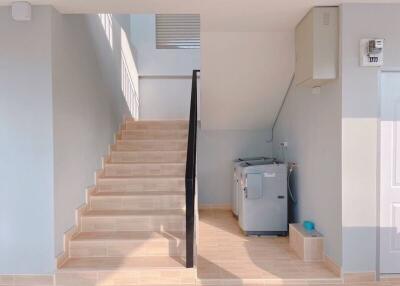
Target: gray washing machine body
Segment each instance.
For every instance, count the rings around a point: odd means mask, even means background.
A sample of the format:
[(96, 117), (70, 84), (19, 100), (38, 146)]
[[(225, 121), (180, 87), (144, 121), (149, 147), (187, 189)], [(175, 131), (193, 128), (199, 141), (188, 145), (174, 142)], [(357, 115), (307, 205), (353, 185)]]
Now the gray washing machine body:
[(241, 169), (241, 180), (239, 200), (239, 224), (243, 232), (248, 235), (287, 235), (288, 229), (288, 206), (287, 183), (287, 164), (269, 164), (249, 166), (243, 166)]
[(270, 163), (274, 162), (275, 159), (266, 157), (249, 157), (247, 158), (239, 158), (233, 161), (233, 186), (231, 198), (232, 198), (232, 211), (235, 217), (238, 217), (238, 211), (239, 201), (238, 201), (240, 190), (240, 182), (242, 166), (249, 166), (249, 165)]

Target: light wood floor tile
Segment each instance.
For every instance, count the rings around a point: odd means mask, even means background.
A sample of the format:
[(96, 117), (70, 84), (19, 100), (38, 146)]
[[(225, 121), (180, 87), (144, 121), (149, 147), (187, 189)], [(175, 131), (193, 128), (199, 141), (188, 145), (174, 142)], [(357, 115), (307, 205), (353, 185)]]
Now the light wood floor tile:
[(13, 285), (14, 281), (14, 276), (12, 275), (0, 275), (0, 284), (1, 286), (6, 285)]
[(51, 275), (15, 275), (14, 278), (14, 285), (17, 286), (53, 286), (53, 276)]
[(203, 280), (211, 281), (215, 279), (221, 280), (230, 279), (234, 281), (261, 279), (260, 281), (268, 281), (271, 283), (295, 282), (300, 283), (307, 283), (311, 282), (316, 283), (339, 282), (342, 280), (333, 273), (321, 262), (305, 262), (299, 259), (289, 246), (289, 240), (285, 237), (250, 237), (244, 236), (239, 227), (237, 222), (233, 217), (230, 211), (218, 210), (200, 210), (198, 254), (198, 277)]

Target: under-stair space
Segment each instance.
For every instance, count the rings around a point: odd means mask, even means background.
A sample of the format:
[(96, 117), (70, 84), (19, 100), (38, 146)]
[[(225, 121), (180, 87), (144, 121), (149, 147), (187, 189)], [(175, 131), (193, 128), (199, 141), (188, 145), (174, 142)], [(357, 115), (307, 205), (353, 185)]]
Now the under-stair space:
[(144, 285), (160, 283), (174, 285), (195, 283), (196, 271), (185, 267), (186, 238), (185, 233), (185, 175), (188, 121), (134, 121), (130, 118), (122, 125), (114, 144), (110, 146), (110, 154), (104, 160), (103, 169), (96, 174), (96, 186), (88, 192), (86, 205), (77, 211), (77, 225), (74, 232), (65, 236), (65, 253), (59, 260), (55, 281), (56, 285)]
[(197, 254), (198, 258), (197, 271), (198, 278), (197, 282), (201, 285), (313, 285), (332, 285), (344, 285), (342, 277), (333, 271), (325, 261), (305, 262), (290, 248), (288, 237), (268, 236), (248, 236), (244, 235), (230, 210), (207, 210), (200, 210), (199, 217), (199, 237)]

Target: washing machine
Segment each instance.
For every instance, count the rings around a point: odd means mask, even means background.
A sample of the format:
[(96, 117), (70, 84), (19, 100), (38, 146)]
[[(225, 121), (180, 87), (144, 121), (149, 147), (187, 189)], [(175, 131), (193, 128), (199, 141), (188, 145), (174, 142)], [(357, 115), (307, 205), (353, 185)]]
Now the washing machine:
[(250, 165), (242, 164), (239, 166), (241, 174), (238, 202), (238, 206), (239, 226), (246, 235), (279, 235), (286, 236), (288, 232), (288, 203), (287, 180), (287, 164), (283, 164), (274, 162), (267, 164), (250, 162)]
[(252, 162), (267, 163), (272, 162), (275, 160), (273, 158), (263, 157), (248, 157), (246, 158), (239, 158), (233, 161), (233, 179), (232, 200), (232, 210), (233, 214), (237, 219), (238, 215), (238, 197), (240, 186), (240, 174), (241, 170), (240, 165), (244, 164), (246, 166), (252, 163)]

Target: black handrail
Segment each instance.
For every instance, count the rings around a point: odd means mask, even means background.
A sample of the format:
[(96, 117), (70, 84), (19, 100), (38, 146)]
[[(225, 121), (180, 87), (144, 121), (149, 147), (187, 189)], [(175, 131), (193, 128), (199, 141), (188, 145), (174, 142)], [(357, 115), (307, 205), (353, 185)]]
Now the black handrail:
[(193, 268), (194, 264), (194, 249), (195, 227), (195, 196), (196, 174), (196, 152), (197, 130), (197, 75), (201, 70), (193, 70), (192, 79), (191, 101), (190, 106), (189, 129), (188, 136), (187, 155), (185, 179), (186, 197), (186, 268)]

